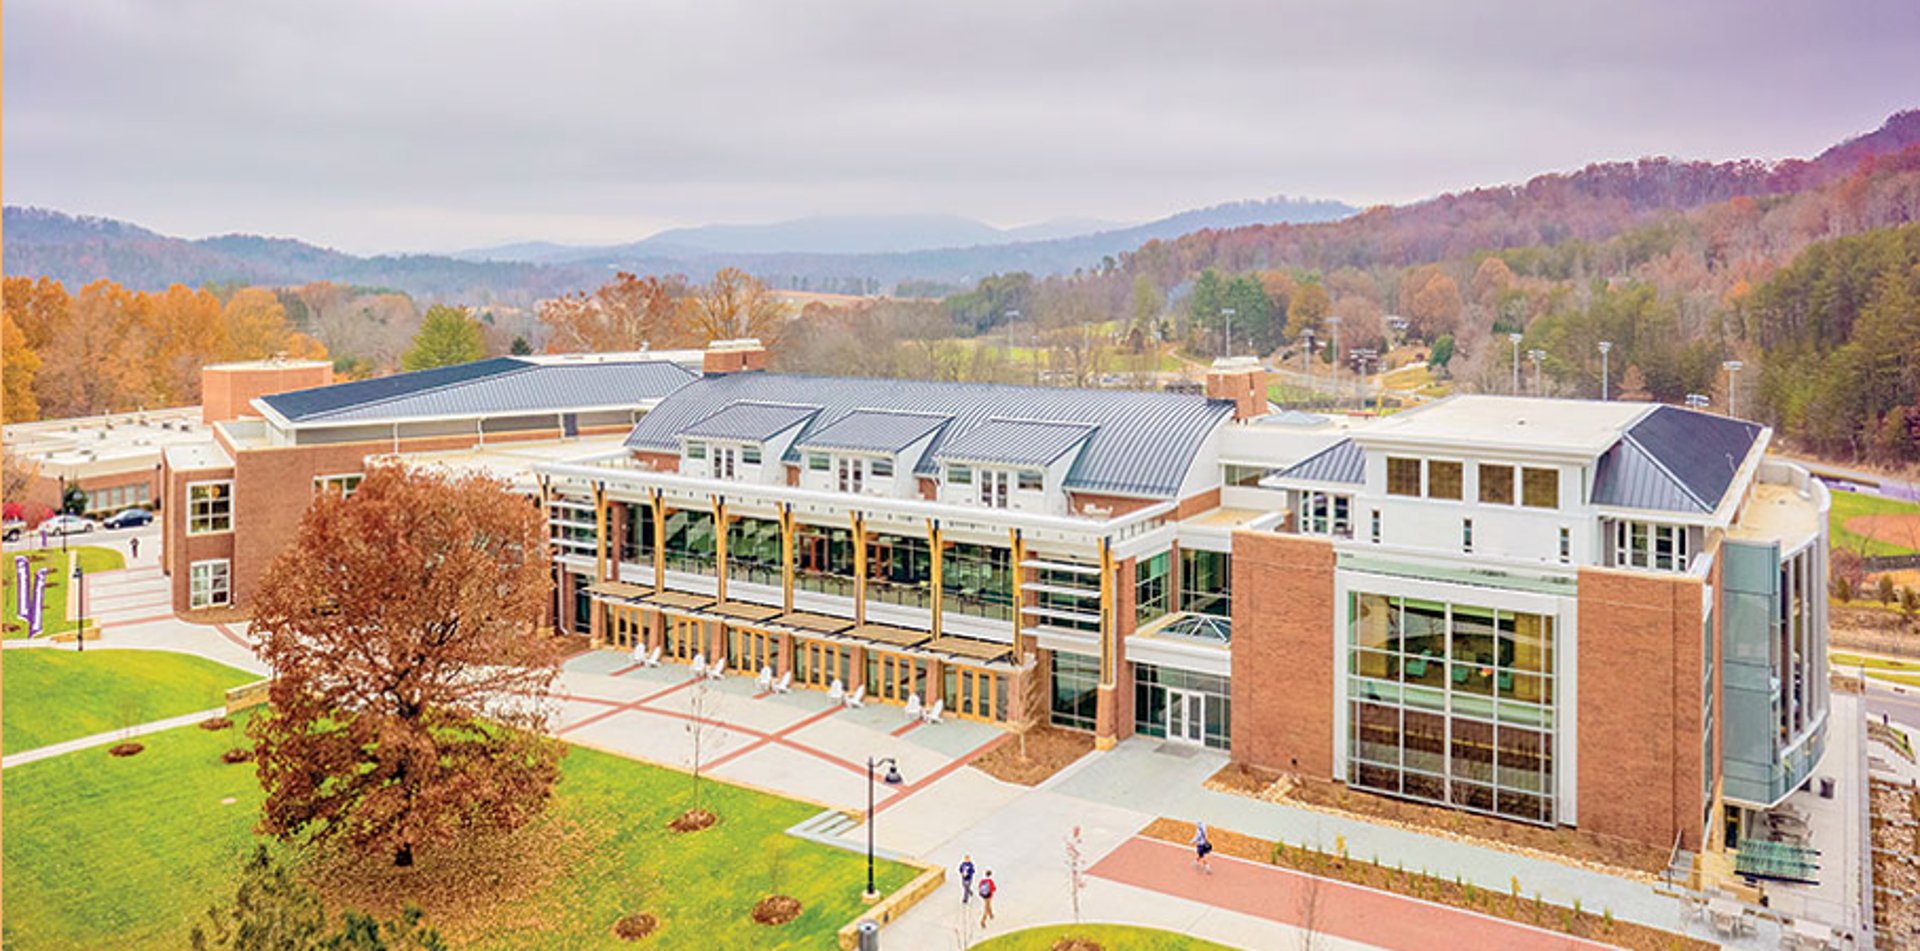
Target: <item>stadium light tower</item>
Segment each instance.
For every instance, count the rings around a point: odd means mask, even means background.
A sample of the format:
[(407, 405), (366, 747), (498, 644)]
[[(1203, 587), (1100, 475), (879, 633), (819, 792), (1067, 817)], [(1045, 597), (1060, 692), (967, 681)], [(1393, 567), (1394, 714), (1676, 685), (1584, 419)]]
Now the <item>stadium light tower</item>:
[(1519, 359), (1520, 353), (1519, 346), (1523, 338), (1523, 334), (1516, 332), (1510, 332), (1508, 337), (1513, 349), (1512, 376), (1512, 391), (1516, 396), (1520, 392), (1519, 369)]
[(1608, 341), (1599, 341), (1598, 346), (1603, 362), (1602, 401), (1607, 401), (1609, 397), (1609, 376), (1608, 355), (1612, 347), (1612, 343)]
[(1728, 371), (1728, 416), (1737, 418), (1736, 405), (1737, 383), (1737, 374), (1745, 366), (1741, 360), (1728, 360), (1723, 363), (1723, 367)]

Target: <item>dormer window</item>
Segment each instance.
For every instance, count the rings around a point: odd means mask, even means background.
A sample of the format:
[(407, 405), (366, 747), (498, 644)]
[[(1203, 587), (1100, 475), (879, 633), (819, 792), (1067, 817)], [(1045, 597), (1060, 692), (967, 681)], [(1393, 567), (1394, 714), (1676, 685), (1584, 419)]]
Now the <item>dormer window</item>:
[(831, 461), (829, 455), (818, 453), (812, 453), (807, 455), (807, 464), (809, 471), (826, 472), (831, 470)]
[(1018, 473), (1018, 488), (1022, 491), (1042, 491), (1044, 483), (1044, 474), (1036, 470), (1023, 470)]
[(741, 449), (741, 463), (749, 465), (760, 465), (762, 462), (762, 452), (761, 447), (757, 446), (746, 446)]
[(705, 443), (693, 441), (686, 442), (686, 457), (690, 460), (702, 460), (706, 459), (707, 453), (707, 448)]
[(894, 464), (890, 458), (877, 458), (871, 460), (869, 474), (876, 478), (891, 478), (894, 473)]
[(951, 485), (970, 485), (972, 481), (972, 471), (970, 467), (962, 465), (948, 465), (946, 480)]

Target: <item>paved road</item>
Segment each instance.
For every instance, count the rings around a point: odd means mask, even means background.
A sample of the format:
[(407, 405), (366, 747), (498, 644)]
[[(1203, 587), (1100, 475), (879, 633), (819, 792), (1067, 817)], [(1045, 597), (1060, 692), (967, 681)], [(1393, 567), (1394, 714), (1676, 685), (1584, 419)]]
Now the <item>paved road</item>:
[[(77, 533), (65, 537), (69, 546), (91, 545), (115, 548), (125, 554), (128, 550), (128, 539), (138, 538), (143, 549), (150, 546), (154, 552), (158, 553), (160, 542), (160, 520), (138, 528), (113, 530), (102, 528), (90, 533)], [(29, 531), (18, 541), (4, 543), (4, 550), (8, 552), (38, 550), (42, 548), (37, 531)], [(62, 536), (48, 535), (46, 549), (58, 549), (62, 547)]]

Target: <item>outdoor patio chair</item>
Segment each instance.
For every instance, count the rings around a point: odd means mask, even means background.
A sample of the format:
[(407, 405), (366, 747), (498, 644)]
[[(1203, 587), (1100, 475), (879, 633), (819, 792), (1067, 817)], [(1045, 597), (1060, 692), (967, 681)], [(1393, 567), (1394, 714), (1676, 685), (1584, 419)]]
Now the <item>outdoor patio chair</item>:
[(918, 693), (910, 694), (905, 706), (903, 715), (904, 719), (911, 720), (919, 719), (923, 712), (923, 706)]
[(706, 677), (710, 680), (719, 680), (723, 678), (726, 672), (725, 664), (721, 660), (716, 658), (707, 668)]
[(647, 665), (648, 651), (644, 642), (636, 643), (631, 653), (631, 658), (634, 663), (644, 666)]
[(756, 685), (763, 691), (771, 691), (774, 683), (774, 676), (771, 666), (763, 666), (760, 671), (756, 679)]
[(863, 707), (863, 701), (867, 690), (864, 684), (857, 688), (854, 692), (846, 697), (845, 704), (848, 709), (858, 709)]
[(930, 725), (941, 723), (941, 716), (944, 710), (944, 699), (938, 699), (929, 707), (926, 710), (922, 717), (923, 722)]
[(691, 664), (691, 672), (695, 678), (704, 677), (707, 672), (707, 662), (704, 653), (696, 653)]
[(659, 667), (663, 657), (664, 646), (656, 646), (650, 653), (646, 662), (646, 666), (653, 668)]
[(845, 694), (844, 684), (836, 677), (831, 683), (828, 693), (829, 702), (838, 703), (844, 700)]
[(792, 680), (792, 672), (788, 671), (772, 686), (773, 693), (782, 694), (789, 692)]

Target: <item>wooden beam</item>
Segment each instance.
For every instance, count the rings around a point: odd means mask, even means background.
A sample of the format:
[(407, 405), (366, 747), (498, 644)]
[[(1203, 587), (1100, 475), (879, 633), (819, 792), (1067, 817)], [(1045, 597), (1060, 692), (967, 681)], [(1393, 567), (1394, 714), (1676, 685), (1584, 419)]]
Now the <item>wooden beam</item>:
[(665, 529), (666, 513), (662, 490), (655, 489), (651, 491), (652, 506), (652, 519), (654, 527), (653, 563), (654, 567), (654, 586), (656, 594), (665, 592), (664, 576), (665, 572)]
[(795, 573), (794, 558), (794, 522), (791, 503), (781, 503), (779, 507), (779, 523), (781, 532), (782, 556), (783, 613), (793, 613), (793, 605)]
[(931, 632), (934, 638), (940, 637), (942, 632), (943, 572), (943, 544), (939, 520), (930, 517), (927, 521), (929, 537), (932, 600), (931, 601)]
[(1109, 539), (1102, 538), (1099, 544), (1100, 566), (1100, 634), (1101, 654), (1100, 685), (1110, 687), (1117, 685), (1118, 646), (1114, 604), (1115, 593), (1114, 564)]
[(855, 580), (854, 597), (855, 620), (857, 625), (866, 624), (866, 605), (867, 569), (866, 538), (863, 518), (860, 512), (855, 511), (850, 514), (853, 538), (856, 576)]
[(710, 495), (715, 529), (716, 583), (716, 603), (725, 603), (727, 599), (727, 550), (728, 520), (724, 497), (715, 494)]
[(607, 551), (608, 536), (607, 525), (607, 502), (604, 482), (595, 482), (593, 489), (596, 519), (596, 581), (609, 581)]
[(1009, 532), (1012, 563), (1011, 573), (1012, 637), (1016, 659), (1024, 657), (1031, 648), (1022, 632), (1024, 599), (1024, 543), (1023, 534), (1019, 528), (1010, 528)]

